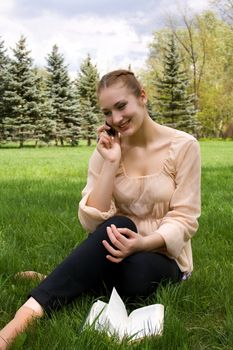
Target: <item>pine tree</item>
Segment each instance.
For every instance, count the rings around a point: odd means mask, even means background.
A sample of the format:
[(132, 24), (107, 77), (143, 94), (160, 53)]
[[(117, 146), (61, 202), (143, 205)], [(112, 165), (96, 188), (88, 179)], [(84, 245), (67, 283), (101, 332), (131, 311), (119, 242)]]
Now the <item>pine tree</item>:
[(48, 97), (47, 93), (46, 92), (46, 84), (45, 77), (47, 72), (46, 72), (42, 70), (38, 71), (37, 69), (37, 73), (39, 77), (38, 81), (39, 103), (39, 110), (40, 112), (39, 117), (36, 122), (35, 129), (35, 135), (36, 145), (40, 142), (45, 143), (48, 145), (50, 141), (54, 139), (56, 135), (56, 122), (53, 118), (54, 111), (52, 105), (52, 101)]
[(22, 147), (25, 141), (34, 137), (35, 124), (39, 114), (38, 102), (37, 79), (38, 79), (32, 67), (32, 60), (30, 56), (30, 51), (27, 50), (26, 45), (26, 38), (22, 36), (13, 50), (14, 57), (9, 66), (9, 72), (7, 84), (3, 99), (6, 110), (7, 116), (4, 120), (4, 126), (8, 139), (20, 142), (20, 147)]
[(165, 50), (164, 61), (164, 68), (163, 77), (157, 81), (156, 88), (157, 86), (157, 97), (156, 95), (158, 110), (158, 115), (159, 121), (171, 127), (195, 134), (195, 131), (197, 124), (195, 117), (196, 112), (194, 108), (193, 97), (192, 95), (188, 94), (188, 85), (189, 81), (187, 77), (186, 72), (182, 70), (182, 61), (179, 55), (174, 36), (171, 37)]
[(87, 98), (85, 101), (84, 99), (81, 106), (82, 120), (82, 134), (83, 138), (87, 140), (87, 145), (90, 146), (93, 139), (96, 139), (96, 132), (97, 126), (99, 119), (97, 115), (94, 110), (94, 108), (91, 104), (90, 100)]
[(72, 147), (78, 145), (80, 139), (83, 137), (82, 132), (82, 119), (83, 121), (82, 110), (81, 105), (79, 101), (76, 97), (75, 90), (74, 86), (72, 86), (72, 90), (71, 91), (72, 95), (72, 99), (69, 100), (68, 105), (69, 106), (70, 104), (70, 108), (72, 108), (73, 113), (70, 113), (68, 117), (66, 119), (68, 130), (67, 136)]
[(96, 138), (96, 128), (101, 114), (98, 105), (98, 100), (96, 90), (97, 83), (99, 79), (99, 75), (96, 66), (92, 64), (90, 55), (89, 54), (85, 60), (82, 63), (80, 67), (80, 71), (76, 80), (75, 81), (76, 91), (76, 95), (78, 100), (80, 104), (80, 108), (82, 112), (82, 134), (87, 140), (87, 144), (91, 146), (91, 140)]
[(77, 115), (77, 102), (75, 101), (71, 83), (68, 73), (68, 69), (64, 62), (64, 56), (60, 53), (57, 45), (53, 45), (52, 51), (47, 58), (47, 68), (48, 74), (47, 83), (47, 92), (48, 96), (51, 100), (53, 110), (53, 114), (52, 118), (56, 123), (56, 144), (59, 139), (63, 146), (65, 138), (71, 139), (72, 145), (79, 136), (77, 131), (79, 127), (80, 123), (79, 119), (79, 115)]
[(8, 77), (8, 73), (7, 66), (9, 63), (9, 59), (6, 54), (6, 50), (4, 47), (4, 41), (0, 41), (0, 143), (5, 139), (4, 128), (4, 119), (6, 116), (5, 109), (4, 96), (6, 88), (6, 85)]

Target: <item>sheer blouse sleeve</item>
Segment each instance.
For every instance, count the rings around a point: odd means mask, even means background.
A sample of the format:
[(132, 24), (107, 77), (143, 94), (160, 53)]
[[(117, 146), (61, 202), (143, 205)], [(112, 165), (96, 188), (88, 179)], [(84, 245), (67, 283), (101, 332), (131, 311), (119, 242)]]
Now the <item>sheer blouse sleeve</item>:
[(173, 147), (171, 156), (166, 165), (169, 172), (173, 175), (175, 183), (175, 189), (170, 202), (170, 209), (161, 221), (160, 225), (156, 231), (158, 233), (164, 238), (168, 254), (176, 258), (178, 258), (187, 242), (194, 235), (198, 228), (198, 218), (200, 215), (200, 175), (201, 171), (200, 160), (200, 153), (199, 144), (195, 138), (190, 137), (188, 140), (181, 137), (181, 142), (177, 142)]
[(116, 214), (116, 208), (115, 204), (114, 199), (112, 199), (110, 209), (106, 212), (102, 212), (95, 208), (86, 205), (89, 196), (95, 184), (95, 183), (99, 176), (103, 163), (103, 159), (96, 149), (92, 155), (89, 162), (88, 172), (87, 183), (85, 187), (82, 192), (82, 198), (79, 204), (78, 214), (79, 220), (81, 224), (87, 231), (92, 232), (95, 230), (98, 225), (112, 216)]

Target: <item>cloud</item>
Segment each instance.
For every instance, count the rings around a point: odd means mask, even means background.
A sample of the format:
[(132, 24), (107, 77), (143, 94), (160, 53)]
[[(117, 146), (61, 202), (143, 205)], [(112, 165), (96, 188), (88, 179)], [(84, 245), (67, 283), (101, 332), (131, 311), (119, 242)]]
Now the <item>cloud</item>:
[(120, 16), (127, 13), (131, 14), (140, 11), (144, 12), (149, 14), (151, 9), (160, 7), (161, 0), (153, 1), (155, 0), (148, 0), (144, 2), (140, 0), (65, 0), (42, 0), (38, 1), (26, 0), (15, 0), (14, 13), (21, 16), (30, 17), (34, 17), (39, 16), (44, 12), (51, 12), (57, 14), (61, 14), (65, 17), (71, 17), (74, 15), (86, 14), (84, 15), (91, 14), (99, 15), (102, 17), (111, 15), (112, 16), (117, 16), (121, 20)]
[[(121, 66), (125, 68), (130, 64), (136, 68), (146, 57), (147, 47), (150, 37), (137, 34), (133, 26), (130, 26), (125, 19), (117, 20), (111, 17), (105, 18), (104, 22), (100, 16), (81, 16), (66, 20), (55, 14), (45, 14), (37, 18), (25, 19), (19, 23), (14, 23), (10, 20), (4, 19), (4, 26), (8, 34), (3, 39), (13, 47), (18, 40), (21, 33), (27, 37), (28, 48), (32, 51), (32, 56), (38, 65), (43, 66), (46, 64), (45, 58), (52, 49), (53, 44), (57, 44), (60, 50), (64, 55), (68, 63), (73, 74), (77, 71), (80, 64), (87, 54), (89, 53), (98, 67), (100, 71), (104, 71), (106, 66), (108, 70), (116, 66)], [(135, 53), (138, 57), (137, 61), (132, 62), (130, 56)]]
[[(21, 34), (27, 37), (27, 43), (35, 63), (40, 66), (46, 66), (46, 57), (51, 51), (54, 44), (58, 45), (60, 52), (64, 54), (65, 62), (69, 64), (69, 69), (72, 75), (75, 75), (81, 62), (89, 52), (100, 73), (119, 67), (126, 68), (131, 64), (133, 70), (143, 67), (148, 54), (148, 46), (152, 38), (152, 32), (163, 25), (166, 11), (177, 13), (177, 5), (173, 1), (165, 0), (156, 1), (152, 0), (143, 1), (139, 0), (44, 0), (37, 1), (26, 0), (9, 0), (0, 2), (0, 32), (7, 48), (14, 47)], [(195, 8), (203, 7), (208, 0), (195, 0)]]

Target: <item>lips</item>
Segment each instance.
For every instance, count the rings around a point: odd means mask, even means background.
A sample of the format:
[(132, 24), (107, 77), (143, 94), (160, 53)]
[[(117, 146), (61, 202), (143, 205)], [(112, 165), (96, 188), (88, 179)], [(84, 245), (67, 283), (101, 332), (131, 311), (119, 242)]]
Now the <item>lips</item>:
[(126, 130), (124, 129), (128, 128), (130, 121), (129, 120), (123, 123), (119, 126), (119, 130)]

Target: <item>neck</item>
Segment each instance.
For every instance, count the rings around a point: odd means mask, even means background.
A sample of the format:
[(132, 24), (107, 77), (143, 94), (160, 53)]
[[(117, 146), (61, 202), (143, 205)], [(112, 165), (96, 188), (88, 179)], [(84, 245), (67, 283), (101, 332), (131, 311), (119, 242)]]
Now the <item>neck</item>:
[(152, 120), (148, 114), (147, 113), (140, 128), (136, 133), (131, 136), (126, 137), (124, 141), (130, 146), (147, 147), (150, 143), (154, 141), (156, 133), (158, 130), (159, 125)]

